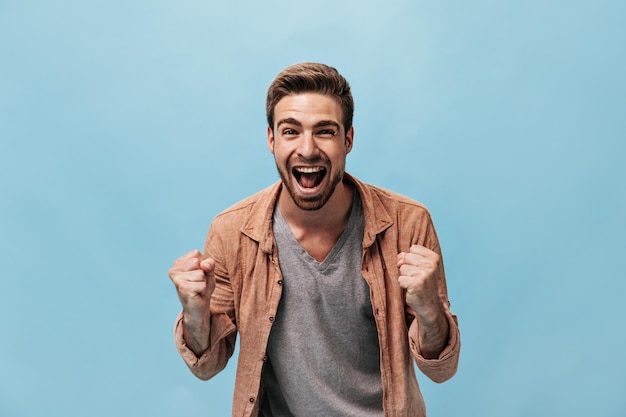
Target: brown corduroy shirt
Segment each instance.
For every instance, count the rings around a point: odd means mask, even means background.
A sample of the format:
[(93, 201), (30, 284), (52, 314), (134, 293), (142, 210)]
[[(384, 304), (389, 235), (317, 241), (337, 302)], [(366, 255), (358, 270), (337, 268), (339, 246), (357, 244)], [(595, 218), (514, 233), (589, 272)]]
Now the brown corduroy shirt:
[[(194, 375), (202, 379), (209, 379), (225, 367), (234, 350), (237, 333), (241, 336), (232, 412), (232, 416), (258, 416), (263, 394), (262, 383), (262, 370), (266, 359), (266, 346), (282, 293), (282, 279), (277, 257), (277, 250), (272, 231), (273, 212), (282, 184), (278, 183), (240, 202), (218, 215), (211, 224), (204, 248), (204, 256), (215, 259), (216, 288), (211, 298), (210, 347), (198, 358), (186, 345), (183, 337), (182, 312), (176, 323), (175, 338), (178, 351)], [(398, 283), (397, 256), (399, 252), (408, 252), (412, 244), (422, 245), (442, 255), (431, 217), (426, 208), (417, 202), (389, 191), (362, 183), (346, 173), (345, 180), (353, 182), (361, 197), (365, 222), (361, 272), (369, 286), (380, 346), (380, 361), (385, 416), (402, 417), (421, 417), (426, 415), (424, 403), (414, 371), (413, 359), (421, 371), (435, 382), (444, 382), (456, 373), (460, 349), (460, 338), (456, 316), (450, 312), (443, 264), (438, 277), (440, 298), (448, 319), (449, 327), (448, 344), (438, 358), (429, 360), (422, 357), (418, 344), (418, 325), (414, 311), (406, 305), (403, 291)]]

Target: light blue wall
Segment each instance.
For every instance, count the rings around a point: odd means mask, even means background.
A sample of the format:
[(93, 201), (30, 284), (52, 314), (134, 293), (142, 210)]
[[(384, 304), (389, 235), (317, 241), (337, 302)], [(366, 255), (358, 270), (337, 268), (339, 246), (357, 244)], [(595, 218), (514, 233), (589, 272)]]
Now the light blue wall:
[(175, 257), (200, 246), (212, 217), (235, 201), (278, 179), (265, 143), (264, 94), (271, 80), (284, 66), (305, 60), (326, 62), (338, 68), (351, 82), (356, 102), (355, 148), (348, 158), (348, 171), (366, 181), (409, 195), (430, 207), (442, 242), (453, 309), (460, 317), (463, 346), (458, 376), (439, 386), (420, 377), (430, 416), (581, 416), (623, 417), (626, 412), (626, 372), (623, 292), (626, 288), (622, 253), (626, 248), (625, 127), (626, 113), (625, 3), (618, 1), (401, 1), (239, 2), (166, 1), (0, 1), (0, 416), (225, 416), (230, 414), (235, 362), (209, 383), (195, 380), (178, 357), (172, 342), (172, 325), (180, 305), (166, 273)]

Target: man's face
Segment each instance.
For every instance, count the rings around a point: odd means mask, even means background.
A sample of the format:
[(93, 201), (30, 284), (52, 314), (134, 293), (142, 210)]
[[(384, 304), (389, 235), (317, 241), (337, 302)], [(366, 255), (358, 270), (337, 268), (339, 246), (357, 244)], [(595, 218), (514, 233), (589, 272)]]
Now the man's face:
[(343, 116), (342, 109), (337, 99), (316, 93), (304, 93), (284, 97), (277, 104), (274, 110), (274, 129), (268, 128), (268, 145), (274, 157), (282, 181), (296, 205), (303, 210), (316, 210), (321, 208), (332, 196), (336, 186), (343, 180), (346, 156), (351, 151), (353, 140), (353, 129), (351, 128), (346, 132), (342, 124)]

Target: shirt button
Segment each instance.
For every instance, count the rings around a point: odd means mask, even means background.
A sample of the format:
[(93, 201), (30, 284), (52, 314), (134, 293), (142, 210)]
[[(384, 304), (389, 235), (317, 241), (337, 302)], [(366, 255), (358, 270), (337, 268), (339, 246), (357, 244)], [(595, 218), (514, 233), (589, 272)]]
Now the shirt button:
[(267, 355), (266, 357), (265, 355), (262, 359), (263, 362), (266, 362), (268, 359)]
[(283, 282), (282, 280), (279, 280), (277, 281), (278, 285), (282, 286)]
[(269, 319), (270, 322), (274, 322), (275, 319), (274, 316), (270, 316)]
[(254, 397), (250, 397), (249, 400), (250, 403), (254, 403), (255, 399)]

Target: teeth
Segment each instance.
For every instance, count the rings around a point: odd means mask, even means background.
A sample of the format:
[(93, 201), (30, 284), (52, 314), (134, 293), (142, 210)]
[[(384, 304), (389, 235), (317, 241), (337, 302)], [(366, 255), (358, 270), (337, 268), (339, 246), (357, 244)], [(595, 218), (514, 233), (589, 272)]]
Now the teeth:
[(324, 168), (320, 167), (298, 167), (294, 169), (300, 173), (306, 173), (310, 174), (311, 173), (315, 173), (319, 172)]

